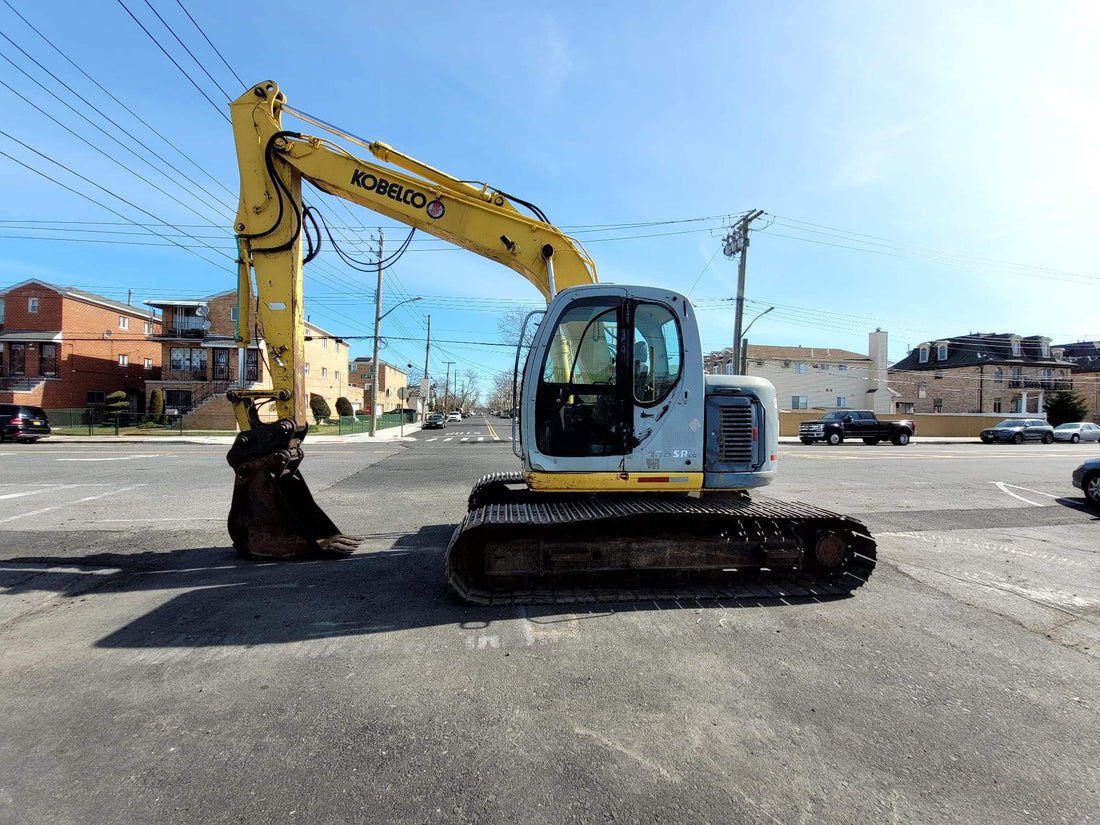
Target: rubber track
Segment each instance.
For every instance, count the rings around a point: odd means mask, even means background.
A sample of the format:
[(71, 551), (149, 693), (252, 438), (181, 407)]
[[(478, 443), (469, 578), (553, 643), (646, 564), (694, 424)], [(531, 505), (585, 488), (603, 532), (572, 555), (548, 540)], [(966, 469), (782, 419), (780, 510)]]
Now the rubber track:
[[(471, 510), (453, 533), (446, 555), (446, 572), (451, 585), (461, 597), (473, 603), (493, 605), (718, 599), (729, 600), (821, 600), (847, 596), (867, 581), (876, 563), (875, 544), (862, 522), (811, 505), (767, 499), (750, 502), (721, 499), (702, 499), (672, 494), (615, 494), (555, 496), (508, 489), (507, 485), (523, 483), (522, 473), (494, 473), (482, 478), (471, 493)], [(808, 529), (827, 529), (846, 534), (853, 549), (842, 568), (818, 575), (802, 570), (745, 570), (719, 575), (709, 570), (675, 573), (684, 583), (653, 586), (653, 574), (647, 574), (648, 584), (623, 583), (612, 587), (558, 588), (548, 581), (545, 588), (492, 591), (464, 579), (454, 562), (479, 535), (498, 528), (538, 528), (550, 530), (562, 525), (622, 523), (626, 534), (632, 526), (662, 516), (727, 520), (732, 529), (745, 535), (774, 535), (779, 541)]]

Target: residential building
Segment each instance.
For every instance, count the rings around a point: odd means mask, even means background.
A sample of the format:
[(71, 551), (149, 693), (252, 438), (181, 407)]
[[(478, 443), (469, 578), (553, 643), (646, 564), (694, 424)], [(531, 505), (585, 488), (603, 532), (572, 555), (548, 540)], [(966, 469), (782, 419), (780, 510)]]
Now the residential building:
[[(379, 380), (377, 402), (380, 412), (384, 413), (403, 408), (407, 405), (399, 397), (397, 390), (408, 387), (408, 373), (384, 361), (379, 360)], [(373, 359), (369, 357), (358, 357), (349, 363), (348, 369), (353, 381), (362, 386), (365, 405), (369, 406), (370, 400)]]
[(54, 409), (104, 405), (107, 394), (124, 391), (134, 412), (144, 411), (145, 384), (160, 377), (161, 349), (148, 338), (160, 332), (161, 319), (148, 309), (120, 302), (79, 289), (57, 286), (34, 278), (0, 292), (0, 402), (25, 404)]
[[(237, 294), (235, 289), (202, 298), (182, 300), (151, 300), (144, 303), (161, 311), (164, 319), (163, 331), (157, 335), (164, 367), (161, 379), (150, 383), (148, 389), (161, 388), (166, 410), (176, 410), (187, 416), (186, 425), (191, 428), (236, 429), (236, 419), (225, 395), (229, 388), (240, 385), (240, 354), (235, 340), (237, 324)], [(304, 357), (307, 393), (323, 395), (334, 415), (336, 399), (347, 392), (347, 378), (343, 368), (347, 360), (348, 344), (313, 324), (307, 323)], [(271, 387), (271, 379), (264, 340), (254, 338), (244, 350), (244, 386), (251, 388)], [(261, 407), (261, 419), (274, 420), (274, 410), (271, 404)]]
[[(745, 374), (767, 379), (775, 386), (780, 410), (858, 408), (883, 413), (891, 412), (891, 393), (887, 385), (887, 333), (881, 329), (869, 334), (869, 355), (842, 349), (821, 347), (748, 345), (745, 361)], [(704, 359), (704, 370), (710, 374), (735, 374), (732, 348), (707, 354)]]
[(1048, 337), (1010, 334), (971, 333), (922, 343), (890, 368), (890, 384), (898, 392), (897, 411), (915, 413), (975, 413), (998, 414), (1018, 413), (1042, 415), (1046, 393), (1072, 388), (1071, 371), (1072, 365), (1061, 348), (1052, 348)]
[(1072, 374), (1073, 388), (1085, 401), (1089, 407), (1088, 420), (1100, 423), (1100, 341), (1069, 343), (1056, 346), (1051, 349), (1052, 353), (1062, 352), (1064, 358), (1072, 363)]

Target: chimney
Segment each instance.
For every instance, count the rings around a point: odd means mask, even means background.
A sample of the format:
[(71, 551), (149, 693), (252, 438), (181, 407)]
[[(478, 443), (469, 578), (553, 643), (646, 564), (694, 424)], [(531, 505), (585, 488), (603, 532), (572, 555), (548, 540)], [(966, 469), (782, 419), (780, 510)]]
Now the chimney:
[(872, 362), (871, 383), (870, 389), (875, 390), (873, 406), (876, 413), (888, 413), (892, 412), (888, 388), (888, 333), (880, 328), (876, 328), (875, 332), (869, 333), (868, 353)]
[(132, 288), (128, 290), (128, 297), (127, 304), (128, 306), (132, 306), (133, 296), (133, 290)]

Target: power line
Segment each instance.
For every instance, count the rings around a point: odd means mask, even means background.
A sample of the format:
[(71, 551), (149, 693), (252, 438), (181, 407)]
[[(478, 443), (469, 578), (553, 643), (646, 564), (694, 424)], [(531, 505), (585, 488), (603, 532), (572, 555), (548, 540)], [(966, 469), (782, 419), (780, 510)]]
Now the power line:
[(189, 81), (196, 89), (219, 113), (227, 122), (231, 123), (229, 116), (214, 102), (179, 64), (137, 17), (130, 11), (122, 0), (116, 0), (119, 4), (134, 21), (158, 47), (161, 51)]
[(240, 77), (205, 33), (189, 12), (184, 6), (181, 0), (176, 0), (177, 3), (191, 22), (203, 37), (211, 48), (219, 57), (224, 65), (228, 68), (242, 88), (247, 88), (247, 84), (242, 81)]

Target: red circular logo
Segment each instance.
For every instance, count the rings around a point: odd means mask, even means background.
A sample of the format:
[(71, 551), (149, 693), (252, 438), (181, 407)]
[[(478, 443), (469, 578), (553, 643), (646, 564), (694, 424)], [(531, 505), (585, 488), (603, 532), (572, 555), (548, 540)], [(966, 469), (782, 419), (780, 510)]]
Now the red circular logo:
[(440, 219), (445, 213), (445, 207), (441, 200), (436, 199), (427, 204), (425, 208), (427, 215), (433, 219)]

